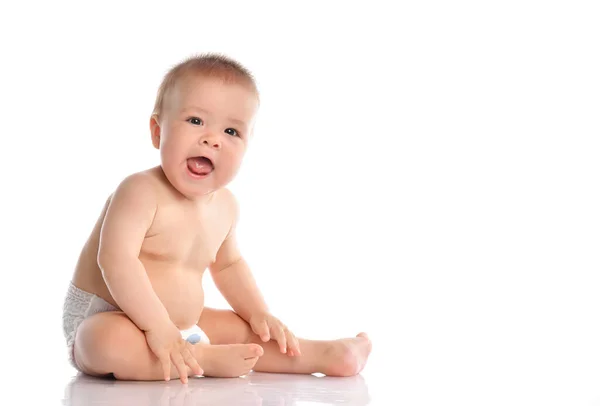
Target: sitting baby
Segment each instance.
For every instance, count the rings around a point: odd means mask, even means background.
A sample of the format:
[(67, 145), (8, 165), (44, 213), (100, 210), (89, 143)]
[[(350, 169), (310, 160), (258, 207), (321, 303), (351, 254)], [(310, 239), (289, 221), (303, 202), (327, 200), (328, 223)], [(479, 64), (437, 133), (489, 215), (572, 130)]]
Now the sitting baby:
[[(363, 369), (371, 350), (371, 343), (365, 332), (351, 338), (328, 341), (301, 340), (270, 312), (236, 243), (237, 203), (227, 186), (237, 173), (253, 131), (254, 120), (259, 106), (259, 96), (253, 76), (238, 62), (222, 55), (206, 54), (185, 60), (167, 73), (159, 89), (149, 125), (152, 144), (160, 153), (160, 165), (127, 176), (109, 197), (81, 253), (64, 302), (63, 324), (71, 365), (83, 373), (95, 376), (111, 375), (122, 380), (167, 380), (178, 377), (184, 384), (190, 376), (238, 377), (252, 371), (310, 374), (317, 372), (335, 376), (353, 376)], [(203, 273), (208, 268), (216, 286), (234, 311), (204, 308)]]

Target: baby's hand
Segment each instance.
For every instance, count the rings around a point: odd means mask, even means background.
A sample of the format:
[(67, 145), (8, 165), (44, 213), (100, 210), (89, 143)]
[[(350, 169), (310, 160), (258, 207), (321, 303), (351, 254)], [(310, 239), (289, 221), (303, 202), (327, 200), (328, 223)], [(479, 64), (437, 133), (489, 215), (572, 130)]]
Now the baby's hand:
[(197, 375), (201, 375), (203, 372), (193, 354), (192, 344), (183, 339), (180, 332), (175, 325), (171, 324), (163, 327), (156, 330), (146, 331), (145, 334), (148, 345), (152, 351), (160, 360), (166, 382), (170, 380), (171, 361), (177, 369), (182, 383), (187, 383), (188, 379), (187, 365)]
[(253, 331), (261, 338), (263, 342), (267, 342), (272, 338), (278, 342), (281, 352), (293, 356), (301, 355), (298, 340), (290, 330), (278, 319), (269, 313), (262, 313), (251, 317), (249, 323)]

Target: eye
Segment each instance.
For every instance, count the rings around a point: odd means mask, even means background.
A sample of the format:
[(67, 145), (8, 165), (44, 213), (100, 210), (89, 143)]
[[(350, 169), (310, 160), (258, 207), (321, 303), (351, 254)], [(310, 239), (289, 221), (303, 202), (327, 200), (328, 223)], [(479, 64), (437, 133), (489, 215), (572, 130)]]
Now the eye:
[(238, 131), (232, 128), (229, 128), (225, 130), (226, 133), (230, 135), (240, 137), (240, 135)]
[(187, 121), (194, 125), (200, 125), (204, 122), (199, 118), (197, 117), (191, 117), (187, 119)]

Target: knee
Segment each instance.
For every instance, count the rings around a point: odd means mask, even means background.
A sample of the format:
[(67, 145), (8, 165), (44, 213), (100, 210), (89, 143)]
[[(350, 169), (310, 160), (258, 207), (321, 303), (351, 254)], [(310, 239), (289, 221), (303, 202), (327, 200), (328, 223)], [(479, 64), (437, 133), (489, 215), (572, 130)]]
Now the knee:
[(136, 335), (143, 334), (124, 313), (106, 312), (92, 316), (82, 322), (77, 332), (75, 342), (75, 360), (79, 367), (88, 374), (101, 375), (113, 373), (118, 366), (128, 355), (126, 349), (136, 339)]
[(222, 309), (204, 309), (200, 322), (200, 327), (206, 331), (212, 344), (226, 344), (249, 343), (253, 342), (254, 334), (248, 323), (234, 311)]
[(232, 342), (241, 343), (252, 343), (255, 335), (250, 325), (240, 316), (236, 313), (228, 310), (230, 314), (229, 317), (235, 320), (232, 324), (236, 328), (232, 329), (232, 333), (236, 338), (232, 338)]

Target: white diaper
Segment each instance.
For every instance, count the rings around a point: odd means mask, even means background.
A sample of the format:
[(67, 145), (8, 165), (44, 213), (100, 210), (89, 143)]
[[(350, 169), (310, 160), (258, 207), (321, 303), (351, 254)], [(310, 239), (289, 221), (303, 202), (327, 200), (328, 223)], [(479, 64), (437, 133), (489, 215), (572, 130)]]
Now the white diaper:
[[(93, 294), (83, 290), (70, 283), (64, 302), (63, 309), (63, 331), (66, 341), (69, 361), (72, 366), (78, 370), (80, 370), (76, 364), (74, 358), (74, 347), (75, 337), (78, 327), (84, 319), (98, 313), (112, 311), (123, 311), (112, 305), (101, 298)], [(196, 325), (180, 332), (183, 338), (193, 344), (201, 341), (203, 342), (210, 343), (206, 334)]]

